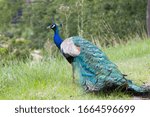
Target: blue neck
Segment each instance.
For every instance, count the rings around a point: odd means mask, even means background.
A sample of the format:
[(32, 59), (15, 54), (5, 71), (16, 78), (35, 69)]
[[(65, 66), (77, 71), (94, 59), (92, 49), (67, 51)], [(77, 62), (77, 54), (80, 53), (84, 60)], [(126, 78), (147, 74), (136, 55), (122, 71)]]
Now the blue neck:
[(60, 49), (60, 46), (63, 41), (59, 35), (59, 31), (57, 27), (56, 28), (54, 31), (54, 42), (59, 49)]

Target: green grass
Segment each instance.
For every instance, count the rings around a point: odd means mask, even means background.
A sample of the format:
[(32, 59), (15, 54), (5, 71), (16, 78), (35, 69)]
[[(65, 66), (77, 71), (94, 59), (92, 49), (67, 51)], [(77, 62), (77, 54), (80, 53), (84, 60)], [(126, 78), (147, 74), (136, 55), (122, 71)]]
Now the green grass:
[[(128, 95), (120, 92), (113, 92), (109, 94), (100, 93), (97, 95), (90, 93), (85, 93), (82, 89), (78, 83), (78, 79), (76, 79), (76, 83), (74, 85), (72, 82), (72, 74), (71, 67), (64, 58), (54, 58), (50, 59), (43, 60), (39, 62), (34, 62), (30, 60), (26, 62), (18, 61), (20, 62), (14, 61), (12, 62), (7, 65), (3, 66), (5, 65), (0, 64), (0, 99), (78, 99), (76, 100), (85, 99), (131, 99), (133, 98)], [(114, 47), (104, 48), (103, 49), (110, 59), (117, 64), (119, 68), (123, 73), (127, 74), (129, 79), (133, 80), (137, 84), (141, 85), (142, 83), (141, 81), (145, 82), (149, 82), (150, 77), (149, 72), (150, 74), (150, 40), (139, 40), (135, 41), (131, 41), (125, 45), (119, 45)]]

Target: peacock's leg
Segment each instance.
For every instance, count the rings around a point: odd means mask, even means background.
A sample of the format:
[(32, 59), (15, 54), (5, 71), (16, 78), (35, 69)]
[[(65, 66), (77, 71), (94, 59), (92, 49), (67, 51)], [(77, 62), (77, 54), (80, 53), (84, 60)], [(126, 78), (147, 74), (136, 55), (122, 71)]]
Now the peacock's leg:
[(75, 69), (72, 65), (72, 71), (73, 83), (75, 83)]

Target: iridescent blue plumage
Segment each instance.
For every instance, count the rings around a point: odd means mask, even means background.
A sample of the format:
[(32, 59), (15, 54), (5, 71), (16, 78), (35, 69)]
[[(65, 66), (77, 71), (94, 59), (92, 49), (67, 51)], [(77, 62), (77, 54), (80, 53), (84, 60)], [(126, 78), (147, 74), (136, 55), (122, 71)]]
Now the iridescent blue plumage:
[(60, 46), (63, 41), (60, 36), (59, 34), (59, 30), (57, 26), (55, 25), (57, 24), (53, 24), (54, 28), (54, 42), (59, 49), (60, 49)]
[(138, 86), (132, 83), (132, 81), (125, 78), (125, 75), (123, 74), (119, 71), (117, 66), (109, 60), (105, 53), (101, 51), (98, 47), (93, 44), (85, 39), (82, 38), (78, 36), (71, 37), (63, 41), (61, 39), (59, 35), (56, 30), (59, 28), (55, 25), (53, 25), (51, 26), (55, 33), (54, 36), (54, 41), (58, 40), (55, 43), (60, 50), (61, 48), (61, 51), (68, 61), (72, 64), (73, 69), (73, 73), (75, 68), (79, 74), (81, 87), (82, 86), (86, 91), (91, 92), (106, 91), (111, 89), (118, 89), (131, 92), (134, 94), (146, 94), (150, 92), (150, 89)]
[(132, 91), (134, 93), (139, 93), (148, 92), (148, 90), (144, 88), (138, 86), (132, 83), (132, 81), (126, 79), (124, 74), (123, 74), (119, 71), (117, 66), (109, 60), (107, 56), (96, 46), (94, 45), (90, 42), (80, 37), (79, 37), (75, 36), (77, 37), (72, 37), (72, 39), (75, 45), (80, 47), (81, 53), (76, 57), (74, 59), (73, 63), (73, 67), (77, 68), (79, 70), (80, 76), (80, 82), (86, 91), (98, 91), (110, 89), (114, 89), (118, 88)]

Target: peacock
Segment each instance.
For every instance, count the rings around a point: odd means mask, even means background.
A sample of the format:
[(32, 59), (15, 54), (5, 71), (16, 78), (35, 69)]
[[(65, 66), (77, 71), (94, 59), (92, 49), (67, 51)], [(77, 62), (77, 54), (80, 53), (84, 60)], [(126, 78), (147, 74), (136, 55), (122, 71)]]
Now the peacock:
[(91, 42), (79, 36), (73, 36), (68, 38), (64, 40), (60, 37), (59, 32), (58, 25), (55, 23), (53, 23), (46, 28), (53, 29), (54, 33), (54, 42), (63, 55), (72, 66), (73, 74), (73, 82), (75, 78), (75, 71), (80, 74), (79, 75), (79, 81), (81, 85), (86, 92), (91, 92), (110, 91), (118, 89), (122, 91), (129, 92), (134, 95), (146, 95), (150, 93), (150, 89), (149, 87), (139, 86), (135, 84), (130, 80), (127, 79), (125, 74), (122, 74), (118, 68), (117, 65), (110, 61), (109, 59), (104, 52)]

